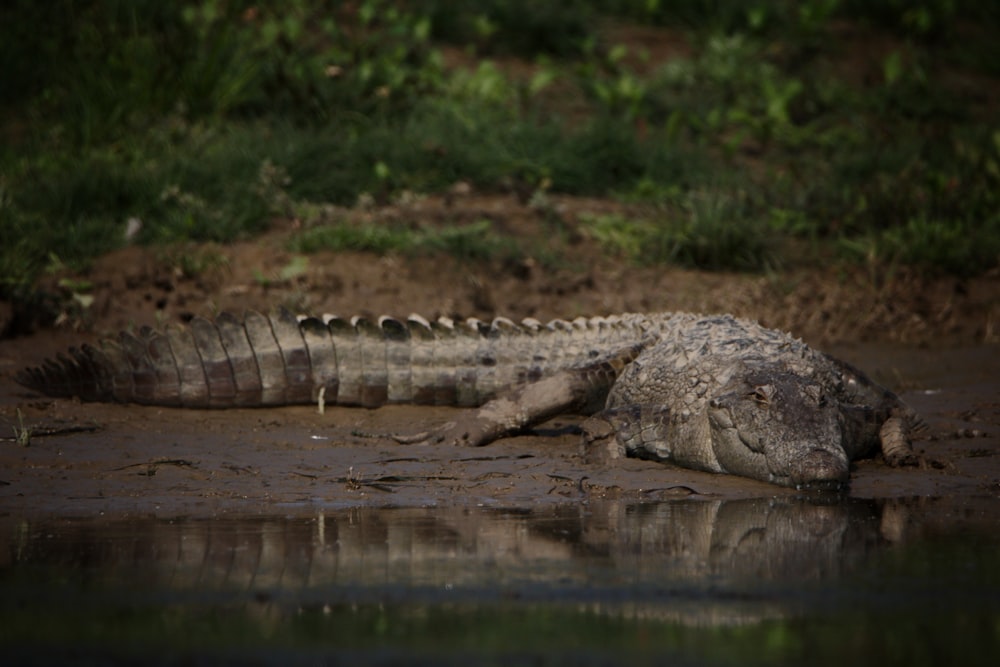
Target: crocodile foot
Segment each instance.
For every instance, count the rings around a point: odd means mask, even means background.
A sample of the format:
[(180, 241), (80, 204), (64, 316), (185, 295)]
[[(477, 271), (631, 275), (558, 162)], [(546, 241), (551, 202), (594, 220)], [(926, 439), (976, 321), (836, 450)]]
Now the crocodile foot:
[(916, 466), (923, 466), (922, 457), (912, 450), (908, 434), (908, 428), (905, 417), (895, 414), (885, 421), (881, 427), (879, 435), (883, 456), (887, 464), (893, 467)]
[(392, 433), (385, 436), (399, 444), (410, 445), (445, 444), (467, 446), (479, 446), (486, 445), (503, 436), (512, 434), (513, 431), (498, 429), (497, 424), (488, 420), (477, 419), (477, 415), (471, 413), (456, 420), (449, 421), (436, 428), (413, 433)]
[(582, 424), (583, 434), (581, 440), (581, 453), (585, 462), (598, 465), (608, 465), (626, 456), (626, 450), (618, 437), (614, 426), (606, 420), (595, 416), (587, 419)]

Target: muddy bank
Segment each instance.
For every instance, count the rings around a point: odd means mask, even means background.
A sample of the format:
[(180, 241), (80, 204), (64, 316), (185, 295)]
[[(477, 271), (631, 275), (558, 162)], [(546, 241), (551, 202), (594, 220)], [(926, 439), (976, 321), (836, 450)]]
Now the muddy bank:
[[(289, 242), (299, 229), (297, 221), (276, 222), (272, 232), (250, 241), (222, 246), (211, 244), (148, 248), (128, 247), (97, 259), (89, 269), (80, 273), (56, 272), (46, 276), (40, 287), (50, 295), (44, 310), (0, 303), (0, 332), (7, 331), (0, 357), (0, 372), (24, 356), (32, 360), (78, 338), (50, 339), (54, 332), (113, 334), (122, 329), (189, 320), (193, 316), (212, 316), (223, 310), (266, 309), (282, 305), (297, 313), (404, 317), (414, 311), (426, 317), (534, 317), (542, 320), (632, 312), (680, 311), (731, 314), (795, 333), (813, 344), (866, 341), (932, 345), (1000, 342), (1000, 272), (967, 279), (926, 275), (915, 269), (841, 262), (833, 258), (788, 266), (774, 273), (742, 274), (689, 270), (668, 266), (642, 267), (610, 254), (588, 233), (585, 219), (606, 214), (641, 215), (622, 204), (605, 200), (554, 196), (544, 210), (525, 204), (512, 195), (473, 195), (458, 198), (428, 197), (377, 209), (339, 211), (349, 223), (423, 226), (467, 224), (485, 220), (520, 250), (505, 260), (460, 259), (450, 255), (422, 256), (322, 251), (304, 255), (289, 251)], [(54, 323), (41, 315), (56, 312)]]

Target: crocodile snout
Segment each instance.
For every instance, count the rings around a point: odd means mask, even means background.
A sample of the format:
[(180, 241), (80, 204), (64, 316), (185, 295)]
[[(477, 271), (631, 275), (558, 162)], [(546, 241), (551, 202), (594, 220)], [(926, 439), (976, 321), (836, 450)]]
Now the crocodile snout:
[(845, 455), (838, 456), (828, 450), (814, 449), (805, 454), (796, 462), (795, 469), (791, 471), (791, 480), (796, 487), (811, 489), (835, 489), (846, 483), (849, 478), (849, 465)]

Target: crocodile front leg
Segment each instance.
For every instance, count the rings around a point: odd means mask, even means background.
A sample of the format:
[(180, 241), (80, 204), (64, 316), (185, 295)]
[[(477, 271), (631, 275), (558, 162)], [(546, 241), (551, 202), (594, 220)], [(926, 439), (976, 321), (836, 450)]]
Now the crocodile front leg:
[(634, 359), (641, 349), (641, 345), (633, 345), (619, 351), (611, 358), (579, 368), (565, 370), (516, 387), (487, 402), (474, 411), (465, 412), (458, 418), (430, 431), (406, 435), (397, 434), (390, 437), (404, 444), (439, 443), (443, 442), (458, 445), (483, 446), (503, 437), (518, 433), (560, 414), (589, 414), (603, 407), (611, 386), (624, 367)]
[(583, 423), (582, 453), (587, 461), (602, 464), (628, 456), (665, 461), (674, 460), (673, 439), (670, 431), (671, 411), (668, 406), (652, 404), (631, 404), (599, 411)]
[(921, 457), (912, 450), (909, 434), (910, 428), (907, 415), (900, 409), (894, 409), (881, 426), (879, 433), (879, 440), (884, 460), (891, 466), (896, 467), (921, 465)]
[(911, 443), (911, 433), (922, 430), (927, 427), (904, 407), (898, 406), (887, 409), (877, 409), (866, 406), (841, 406), (841, 412), (843, 419), (843, 441), (848, 458), (852, 460), (866, 457), (881, 451), (886, 463), (892, 467), (915, 466), (922, 465), (922, 457), (913, 451)]
[(566, 371), (527, 385), (522, 388), (490, 401), (474, 411), (466, 411), (458, 418), (430, 431), (407, 435), (392, 435), (393, 439), (403, 444), (446, 443), (457, 445), (482, 446), (509, 435), (513, 435), (559, 414), (580, 412), (586, 402), (587, 382), (578, 372)]

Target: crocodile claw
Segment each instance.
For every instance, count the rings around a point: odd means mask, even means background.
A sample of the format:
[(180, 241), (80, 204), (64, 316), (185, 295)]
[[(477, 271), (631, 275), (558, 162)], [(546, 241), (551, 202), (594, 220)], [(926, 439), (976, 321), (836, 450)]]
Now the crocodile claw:
[(391, 440), (401, 445), (417, 445), (448, 444), (458, 446), (480, 446), (489, 444), (498, 438), (497, 430), (494, 423), (472, 418), (468, 418), (447, 422), (433, 429), (410, 433), (377, 433), (358, 431), (351, 433), (356, 437)]

